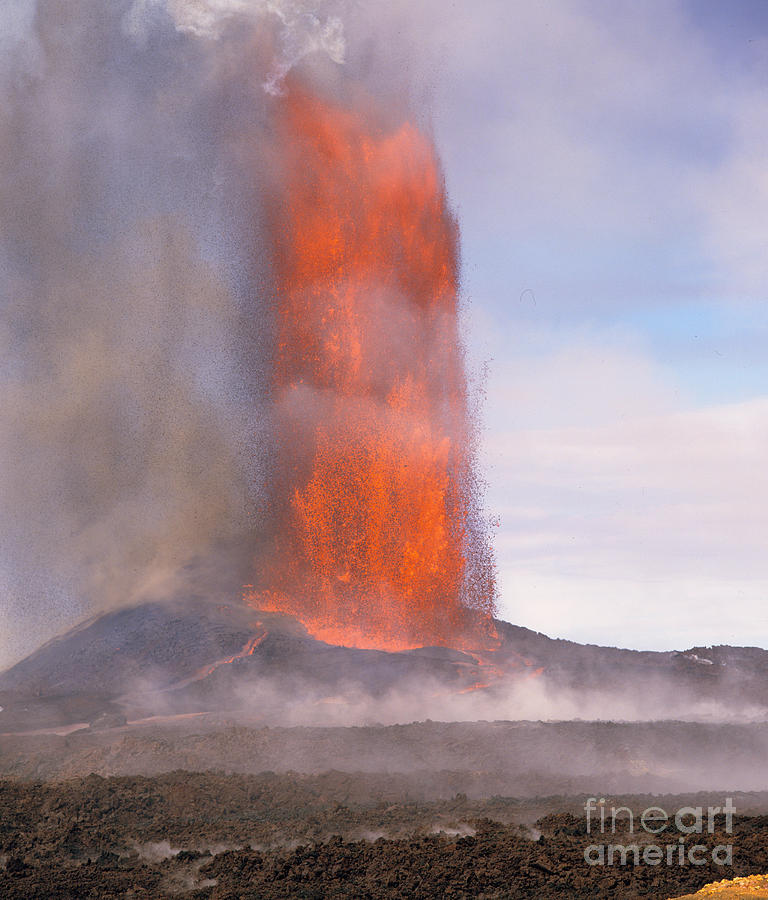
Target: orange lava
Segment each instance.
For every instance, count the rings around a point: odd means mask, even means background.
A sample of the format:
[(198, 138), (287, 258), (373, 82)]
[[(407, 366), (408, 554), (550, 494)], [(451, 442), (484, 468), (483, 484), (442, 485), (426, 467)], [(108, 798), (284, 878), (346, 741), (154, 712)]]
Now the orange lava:
[(371, 104), (343, 107), (322, 99), (294, 81), (276, 102), (274, 116), (276, 187), (269, 206), (268, 228), (273, 256), (276, 332), (273, 392), (277, 435), (274, 546), (267, 559), (258, 562), (260, 580), (246, 596), (255, 607), (296, 615), (314, 637), (339, 645), (398, 650), (427, 645), (486, 644), (491, 636), (495, 593), (492, 557), (478, 508), (473, 463), (473, 433), (457, 318), (459, 277), (457, 225), (447, 202), (440, 166), (430, 140), (413, 123), (385, 126)]
[[(267, 631), (262, 633), (250, 639), (242, 649), (242, 650), (230, 657), (218, 661), (212, 665), (200, 671), (195, 678), (196, 680), (201, 679), (210, 675), (217, 669), (225, 665), (229, 665), (238, 659), (242, 659), (247, 657), (253, 655), (256, 649), (263, 641), (267, 635)], [(255, 627), (259, 627), (261, 623), (257, 623)]]

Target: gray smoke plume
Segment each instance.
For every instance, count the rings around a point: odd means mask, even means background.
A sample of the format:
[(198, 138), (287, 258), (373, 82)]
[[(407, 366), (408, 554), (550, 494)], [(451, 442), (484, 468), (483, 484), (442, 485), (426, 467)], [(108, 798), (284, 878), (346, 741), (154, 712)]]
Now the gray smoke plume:
[[(8, 664), (60, 629), (105, 607), (165, 593), (193, 571), (196, 587), (235, 591), (246, 580), (258, 532), (264, 478), (264, 412), (260, 399), (266, 328), (264, 309), (269, 274), (260, 249), (258, 206), (252, 202), (259, 174), (249, 169), (262, 130), (266, 105), (292, 65), (339, 68), (346, 52), (340, 19), (304, 4), (234, 0), (73, 0), (7, 0), (0, 8), (0, 298), (0, 495), (0, 666)], [(217, 571), (205, 570), (215, 556)]]

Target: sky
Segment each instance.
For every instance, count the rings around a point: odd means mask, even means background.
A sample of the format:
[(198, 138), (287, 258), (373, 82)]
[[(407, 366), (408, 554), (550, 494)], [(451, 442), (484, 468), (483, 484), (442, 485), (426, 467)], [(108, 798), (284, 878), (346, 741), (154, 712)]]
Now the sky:
[[(468, 355), (482, 396), (481, 457), (497, 552), (502, 618), (552, 635), (587, 642), (660, 650), (723, 643), (768, 646), (768, 476), (763, 465), (768, 438), (768, 307), (764, 302), (768, 280), (768, 3), (763, 0), (144, 0), (81, 0), (66, 9), (51, 0), (6, 0), (0, 7), (0, 141), (7, 178), (0, 179), (0, 206), (7, 205), (0, 241), (0, 302), (24, 272), (33, 287), (0, 327), (1, 377), (14, 383), (30, 359), (45, 361), (43, 380), (20, 384), (16, 405), (26, 410), (15, 426), (11, 400), (0, 403), (0, 493), (11, 497), (0, 546), (0, 666), (89, 612), (75, 574), (89, 567), (126, 602), (125, 560), (140, 574), (164, 546), (173, 571), (193, 529), (205, 535), (243, 504), (239, 480), (250, 474), (232, 448), (242, 437), (232, 422), (252, 436), (251, 402), (223, 336), (238, 319), (240, 295), (221, 293), (220, 279), (248, 279), (217, 244), (223, 224), (249, 218), (222, 186), (214, 152), (231, 116), (259, 123), (247, 85), (224, 92), (234, 107), (223, 111), (215, 84), (242, 81), (237, 52), (206, 55), (239, 15), (273, 16), (282, 23), (276, 68), (265, 74), (263, 103), (293, 64), (319, 56), (330, 65), (392, 78), (394, 95), (407, 81), (437, 146), (462, 234), (464, 325)], [(155, 368), (172, 379), (166, 405), (134, 412), (138, 451), (105, 441), (95, 451), (87, 436), (124, 406), (123, 376), (130, 371), (138, 396), (156, 397), (154, 380), (135, 361), (144, 344), (164, 334)], [(72, 219), (85, 246), (107, 247), (98, 267), (83, 262), (78, 241), (67, 238)], [(91, 509), (85, 460), (93, 462), (105, 515)], [(168, 214), (183, 211), (200, 232), (179, 233), (168, 226)], [(41, 548), (73, 559), (71, 567), (40, 566)], [(48, 322), (61, 340), (36, 334), (25, 317), (30, 308), (37, 324)], [(137, 235), (118, 239), (122, 226), (149, 214)], [(25, 452), (47, 428), (52, 436), (47, 451)], [(56, 278), (34, 274), (42, 257), (50, 258)], [(112, 301), (122, 289), (135, 300), (119, 310)], [(154, 302), (175, 283), (167, 310)], [(201, 383), (187, 384), (190, 357)], [(207, 393), (230, 398), (217, 408)], [(233, 487), (231, 504), (219, 487)]]
[(435, 135), (444, 161), (448, 187), (461, 220), (469, 352), (476, 369), (486, 360), (483, 445), (489, 510), (500, 519), (496, 539), (503, 618), (565, 639), (654, 649), (721, 643), (768, 646), (768, 481), (764, 461), (768, 440), (768, 309), (765, 303), (768, 268), (768, 4), (762, 2), (549, 0), (545, 2), (446, 3), (443, 16), (428, 4), (418, 5), (437, 65), (433, 103)]

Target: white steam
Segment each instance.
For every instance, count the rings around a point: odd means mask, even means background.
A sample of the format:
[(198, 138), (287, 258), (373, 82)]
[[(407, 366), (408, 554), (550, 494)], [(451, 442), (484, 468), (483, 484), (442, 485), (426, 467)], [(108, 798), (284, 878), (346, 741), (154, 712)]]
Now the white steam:
[(135, 0), (124, 19), (124, 26), (127, 32), (141, 41), (146, 39), (153, 18), (158, 10), (165, 11), (172, 19), (178, 31), (202, 39), (218, 39), (232, 20), (245, 18), (253, 20), (264, 17), (273, 17), (279, 24), (277, 35), (278, 46), (273, 67), (263, 85), (268, 94), (280, 94), (283, 79), (294, 66), (309, 55), (320, 53), (339, 65), (345, 63), (346, 47), (343, 23), (336, 15), (323, 15), (314, 5), (288, 0)]

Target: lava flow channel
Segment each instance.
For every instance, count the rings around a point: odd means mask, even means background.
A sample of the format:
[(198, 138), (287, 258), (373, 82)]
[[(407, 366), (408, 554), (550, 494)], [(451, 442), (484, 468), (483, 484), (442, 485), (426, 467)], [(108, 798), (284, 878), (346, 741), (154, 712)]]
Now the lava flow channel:
[(293, 81), (275, 102), (273, 164), (278, 173), (267, 207), (274, 277), (276, 340), (272, 389), (277, 439), (275, 490), (271, 501), (276, 524), (273, 551), (259, 563), (259, 584), (246, 596), (256, 607), (295, 615), (313, 636), (334, 644), (394, 650), (430, 645), (488, 644), (495, 597), (493, 558), (479, 505), (474, 463), (474, 434), (458, 324), (459, 275), (457, 223), (448, 206), (440, 166), (430, 140), (410, 122), (386, 127), (369, 102), (338, 106)]

